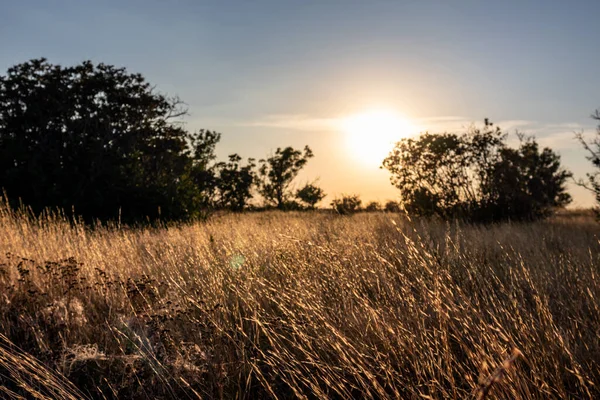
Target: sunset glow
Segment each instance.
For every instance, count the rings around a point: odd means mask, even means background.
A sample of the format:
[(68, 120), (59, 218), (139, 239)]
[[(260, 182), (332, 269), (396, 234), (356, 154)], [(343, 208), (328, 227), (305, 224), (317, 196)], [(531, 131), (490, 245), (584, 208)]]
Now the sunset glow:
[(387, 156), (397, 141), (403, 138), (416, 133), (417, 129), (410, 121), (394, 111), (386, 110), (376, 109), (349, 116), (341, 120), (340, 124), (340, 128), (344, 135), (347, 148), (352, 157), (367, 166), (377, 166), (381, 165), (382, 160)]

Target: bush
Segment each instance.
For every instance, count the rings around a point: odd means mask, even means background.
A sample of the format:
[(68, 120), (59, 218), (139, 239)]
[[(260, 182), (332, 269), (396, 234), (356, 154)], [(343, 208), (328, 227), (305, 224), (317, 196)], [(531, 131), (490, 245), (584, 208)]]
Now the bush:
[(308, 208), (313, 209), (315, 208), (316, 204), (320, 202), (326, 195), (322, 188), (318, 187), (315, 183), (309, 184), (308, 183), (296, 192), (296, 198), (298, 199), (308, 206)]
[(346, 215), (354, 213), (360, 211), (362, 201), (360, 199), (358, 195), (347, 195), (339, 199), (335, 199), (330, 203), (335, 212), (342, 215)]
[(425, 133), (416, 139), (409, 138), (399, 141), (382, 165), (392, 173), (391, 181), (400, 191), (403, 207), (408, 213), (424, 216), (439, 216), (445, 219), (459, 218), (477, 222), (488, 222), (504, 220), (532, 220), (548, 216), (555, 207), (561, 207), (572, 201), (565, 189), (565, 184), (571, 174), (560, 166), (560, 157), (549, 148), (540, 149), (534, 138), (518, 135), (521, 144), (516, 150), (507, 146), (505, 133), (486, 120), (483, 129), (472, 128), (462, 135), (450, 133), (436, 134)]
[(304, 205), (297, 201), (290, 199), (285, 201), (279, 209), (286, 211), (299, 211), (307, 209)]
[(374, 212), (378, 212), (382, 210), (382, 207), (380, 203), (376, 201), (370, 201), (365, 207), (365, 211)]
[(387, 201), (384, 207), (384, 209), (386, 212), (397, 213), (401, 211), (401, 206), (399, 202), (393, 201)]

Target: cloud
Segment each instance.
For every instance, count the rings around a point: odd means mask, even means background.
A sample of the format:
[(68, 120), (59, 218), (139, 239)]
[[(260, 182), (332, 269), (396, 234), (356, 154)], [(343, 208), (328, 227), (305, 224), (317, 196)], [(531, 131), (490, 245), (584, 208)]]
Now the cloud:
[(429, 117), (419, 118), (414, 121), (416, 121), (422, 123), (436, 123), (451, 122), (455, 122), (457, 121), (462, 122), (467, 120), (467, 118), (460, 116), (438, 116), (434, 117)]
[(288, 115), (272, 115), (249, 121), (241, 121), (235, 125), (242, 126), (262, 127), (277, 128), (295, 130), (308, 131), (333, 130), (338, 126), (339, 118), (319, 118), (298, 114), (292, 114)]
[[(587, 126), (574, 122), (569, 122), (550, 124), (545, 124), (532, 120), (502, 120), (493, 123), (512, 136), (516, 131), (535, 136), (541, 145), (559, 149), (568, 149), (577, 148), (578, 144), (574, 139), (575, 132), (588, 131), (594, 131), (593, 125)], [(327, 118), (323, 117), (316, 117), (304, 114), (278, 114), (269, 115), (252, 120), (234, 122), (233, 125), (251, 127), (262, 127), (311, 132), (339, 130), (341, 123), (345, 117), (341, 116)], [(472, 126), (481, 126), (482, 122), (462, 116), (433, 116), (411, 120), (420, 132), (461, 132)]]
[(521, 129), (526, 128), (528, 129), (536, 126), (539, 122), (527, 120), (504, 120), (497, 123), (494, 122), (495, 125), (500, 127), (504, 130), (509, 131), (517, 129)]
[[(277, 115), (270, 115), (253, 120), (237, 122), (236, 126), (263, 127), (305, 131), (329, 131), (338, 130), (344, 120), (348, 116), (341, 116), (325, 118), (323, 117), (317, 117), (301, 114), (281, 114)], [(430, 117), (411, 120), (422, 132), (428, 130), (432, 131), (461, 129), (467, 127), (472, 124), (472, 121), (460, 116), (442, 116), (440, 117)]]

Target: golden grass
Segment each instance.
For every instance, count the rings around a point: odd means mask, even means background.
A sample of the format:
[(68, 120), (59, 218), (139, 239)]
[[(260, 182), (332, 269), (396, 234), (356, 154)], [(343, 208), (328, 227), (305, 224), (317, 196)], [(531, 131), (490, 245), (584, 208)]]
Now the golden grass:
[[(36, 219), (0, 207), (0, 333), (13, 343), (0, 348), (0, 387), (4, 393), (32, 398), (37, 391), (41, 398), (214, 398), (233, 399), (276, 398), (412, 398), (417, 399), (510, 398), (533, 399), (598, 397), (600, 380), (600, 249), (598, 224), (590, 217), (562, 218), (531, 224), (507, 224), (487, 227), (408, 220), (398, 215), (377, 213), (342, 217), (320, 213), (270, 213), (217, 216), (207, 222), (159, 229), (88, 229), (52, 216)], [(21, 370), (4, 360), (29, 360)]]

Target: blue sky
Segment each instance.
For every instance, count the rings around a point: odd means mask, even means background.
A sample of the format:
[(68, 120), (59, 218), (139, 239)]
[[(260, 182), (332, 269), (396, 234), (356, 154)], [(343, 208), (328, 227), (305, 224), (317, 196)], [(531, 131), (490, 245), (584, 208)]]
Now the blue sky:
[[(600, 24), (596, 23), (600, 10), (599, 1), (282, 1), (227, 1), (147, 0), (111, 1), (2, 1), (0, 17), (0, 72), (17, 63), (43, 56), (58, 64), (74, 64), (86, 59), (127, 67), (130, 72), (140, 72), (161, 91), (180, 96), (189, 106), (188, 128), (210, 128), (224, 133), (218, 151), (221, 158), (235, 151), (245, 157), (263, 157), (278, 146), (310, 144), (315, 153), (298, 182), (316, 179), (332, 196), (343, 193), (361, 193), (364, 199), (389, 199), (396, 195), (386, 172), (364, 164), (344, 148), (344, 133), (334, 127), (337, 119), (378, 107), (394, 110), (423, 130), (455, 130), (488, 117), (504, 128), (535, 134), (542, 144), (550, 145), (562, 155), (564, 164), (579, 176), (591, 170), (572, 134), (576, 130), (592, 135), (596, 124), (588, 117), (600, 104), (599, 53)], [(576, 205), (592, 205), (592, 195), (572, 187)]]

